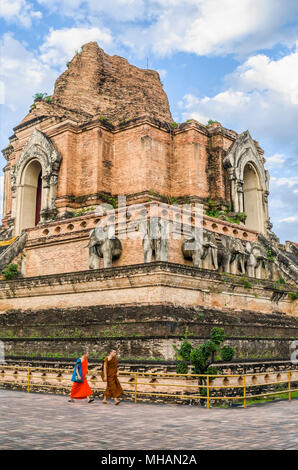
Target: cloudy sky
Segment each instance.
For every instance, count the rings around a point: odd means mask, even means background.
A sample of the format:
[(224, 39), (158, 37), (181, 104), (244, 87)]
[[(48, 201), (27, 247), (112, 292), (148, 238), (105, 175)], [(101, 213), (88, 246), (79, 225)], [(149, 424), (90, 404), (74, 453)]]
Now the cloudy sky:
[[(1, 149), (7, 146), (12, 130), (27, 113), (35, 92), (52, 93), (55, 79), (66, 67), (66, 63), (83, 44), (94, 40), (108, 53), (123, 56), (136, 66), (158, 70), (169, 100), (174, 120), (180, 123), (192, 117), (205, 124), (209, 119), (218, 120), (225, 127), (241, 132), (247, 129), (265, 151), (266, 165), (271, 174), (269, 204), (274, 230), (283, 242), (287, 240), (298, 241), (298, 0), (27, 0), (1, 0), (0, 15), (0, 70), (1, 74), (0, 91), (1, 112), (0, 139)], [(3, 176), (0, 172), (0, 199), (3, 188)], [(1, 169), (6, 162), (0, 156)]]

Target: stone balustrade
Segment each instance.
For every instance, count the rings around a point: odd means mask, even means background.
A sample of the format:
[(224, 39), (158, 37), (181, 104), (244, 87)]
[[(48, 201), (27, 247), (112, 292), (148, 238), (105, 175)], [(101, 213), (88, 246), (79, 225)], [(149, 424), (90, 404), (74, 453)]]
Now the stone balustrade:
[[(171, 396), (179, 401), (199, 397), (197, 377), (191, 375), (185, 376), (180, 376), (176, 374), (165, 374), (145, 372), (120, 372), (120, 379), (124, 392), (125, 398), (134, 397), (137, 382), (137, 396), (139, 400), (148, 397), (151, 401), (153, 397), (164, 398)], [(290, 370), (238, 375), (223, 375), (210, 378), (210, 397), (224, 397), (243, 396), (244, 377), (248, 396), (275, 391), (283, 391), (288, 392), (289, 384), (297, 386), (298, 378), (298, 370)], [(24, 388), (34, 391), (49, 391), (67, 393), (71, 385), (72, 369), (47, 369), (40, 367), (32, 368), (0, 365), (0, 386), (5, 386), (9, 388)], [(99, 368), (90, 368), (88, 375), (89, 383), (96, 395), (102, 394), (106, 386), (101, 378)]]

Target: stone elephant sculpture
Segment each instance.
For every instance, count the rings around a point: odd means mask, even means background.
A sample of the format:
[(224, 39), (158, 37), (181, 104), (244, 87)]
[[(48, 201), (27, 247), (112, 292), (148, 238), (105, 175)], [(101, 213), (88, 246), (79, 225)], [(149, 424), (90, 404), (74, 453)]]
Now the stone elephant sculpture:
[(224, 272), (230, 273), (232, 267), (233, 274), (237, 274), (238, 267), (240, 270), (241, 274), (245, 274), (245, 265), (246, 253), (245, 249), (240, 240), (235, 238), (224, 235), (222, 235), (221, 240), (218, 245), (218, 266), (221, 267)]
[(122, 246), (121, 242), (118, 238), (113, 236), (109, 236), (109, 231), (107, 227), (101, 227), (92, 229), (89, 235), (89, 269), (98, 269), (100, 266), (100, 258), (104, 258), (104, 268), (112, 267), (112, 260), (119, 258), (122, 252)]
[(214, 233), (206, 231), (204, 231), (203, 245), (206, 251), (206, 255), (208, 264), (208, 269), (212, 269), (212, 263), (216, 271), (218, 268), (218, 248)]
[(214, 261), (214, 265), (217, 266), (217, 248), (215, 238), (214, 242), (209, 238), (207, 238), (206, 231), (202, 232), (200, 228), (199, 230), (193, 230), (193, 236), (190, 238), (184, 240), (181, 247), (183, 255), (185, 259), (191, 259), (194, 267), (201, 267), (203, 258), (204, 260), (209, 253)]
[(262, 277), (262, 266), (264, 265), (266, 273), (266, 278), (272, 279), (272, 263), (268, 258), (267, 253), (265, 249), (260, 243), (256, 242), (250, 243), (252, 242), (247, 242), (246, 244), (247, 260), (246, 265), (247, 275), (250, 277), (255, 277), (261, 279)]
[(168, 250), (169, 228), (170, 224), (168, 220), (162, 219), (158, 217), (151, 217), (143, 222), (141, 225), (141, 230), (143, 233), (142, 248), (143, 246), (144, 262), (146, 263), (151, 262), (152, 255), (155, 255), (155, 261), (168, 261)]

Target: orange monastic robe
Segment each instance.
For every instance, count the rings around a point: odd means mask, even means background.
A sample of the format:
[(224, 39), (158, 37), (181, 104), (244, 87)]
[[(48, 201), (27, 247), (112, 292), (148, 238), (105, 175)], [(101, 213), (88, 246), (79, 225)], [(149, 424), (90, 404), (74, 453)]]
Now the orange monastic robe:
[(123, 390), (121, 386), (117, 376), (118, 362), (115, 356), (109, 361), (107, 356), (104, 361), (107, 369), (107, 386), (105, 392), (105, 396), (108, 398), (118, 398), (123, 392)]
[(70, 397), (76, 399), (83, 399), (93, 394), (93, 393), (88, 383), (86, 377), (87, 372), (88, 374), (88, 361), (86, 357), (83, 362), (81, 362), (82, 369), (83, 381), (82, 383), (77, 382), (73, 382), (73, 385), (71, 391)]

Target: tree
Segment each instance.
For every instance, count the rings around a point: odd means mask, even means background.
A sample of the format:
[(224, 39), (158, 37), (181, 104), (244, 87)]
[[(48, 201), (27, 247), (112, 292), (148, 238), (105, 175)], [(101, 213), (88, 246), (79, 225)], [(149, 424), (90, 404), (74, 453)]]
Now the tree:
[[(216, 357), (218, 357), (224, 361), (232, 361), (235, 352), (233, 347), (229, 346), (219, 346), (225, 341), (226, 337), (223, 328), (215, 327), (211, 330), (209, 339), (205, 343), (201, 344), (198, 348), (194, 348), (188, 340), (188, 329), (186, 329), (182, 342), (179, 348), (173, 346), (176, 352), (175, 357), (177, 359), (176, 372), (180, 374), (187, 374), (189, 362), (193, 367), (194, 374), (203, 375), (217, 375), (218, 373), (216, 367), (210, 365), (214, 363)], [(198, 377), (198, 385), (206, 385), (207, 379), (206, 377)], [(207, 390), (205, 386), (200, 389), (200, 396), (207, 396)], [(201, 404), (203, 404), (205, 400), (201, 400)]]

